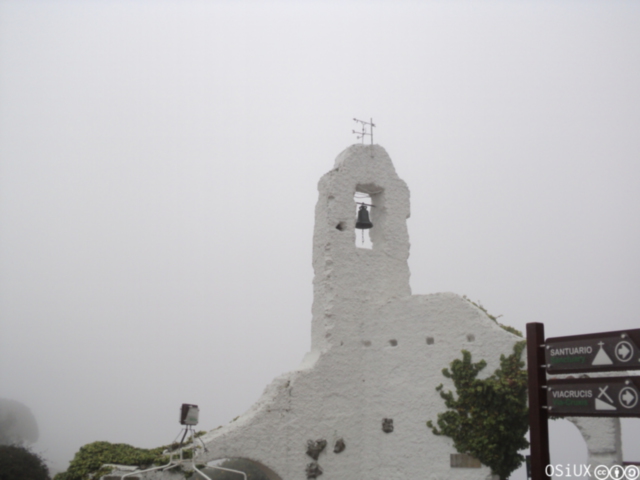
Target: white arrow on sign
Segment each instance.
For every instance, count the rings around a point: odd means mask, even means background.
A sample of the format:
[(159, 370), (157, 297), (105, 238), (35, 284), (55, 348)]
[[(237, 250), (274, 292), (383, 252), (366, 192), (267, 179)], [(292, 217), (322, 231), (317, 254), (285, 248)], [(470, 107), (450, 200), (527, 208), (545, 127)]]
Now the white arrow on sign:
[(617, 343), (617, 344), (614, 350), (616, 356), (620, 361), (625, 362), (631, 360), (633, 351), (633, 346), (629, 342), (625, 341), (621, 341)]
[(635, 389), (629, 387), (625, 387), (620, 390), (619, 396), (619, 400), (622, 406), (629, 409), (635, 407), (638, 403), (638, 394)]

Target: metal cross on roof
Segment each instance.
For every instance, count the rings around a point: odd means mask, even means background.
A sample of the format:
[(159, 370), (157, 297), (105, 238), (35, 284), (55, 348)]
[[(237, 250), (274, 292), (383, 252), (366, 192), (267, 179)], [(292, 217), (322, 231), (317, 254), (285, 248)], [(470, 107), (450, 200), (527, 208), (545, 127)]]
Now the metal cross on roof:
[[(373, 123), (372, 118), (370, 118), (370, 122), (368, 122), (354, 118), (353, 120), (360, 123), (362, 130), (360, 131), (352, 130), (352, 133), (356, 134), (358, 139), (362, 139), (362, 143), (364, 144), (364, 137), (368, 135), (371, 137), (371, 145), (373, 145), (373, 128), (376, 126)], [(369, 131), (367, 134), (367, 126), (369, 126)]]

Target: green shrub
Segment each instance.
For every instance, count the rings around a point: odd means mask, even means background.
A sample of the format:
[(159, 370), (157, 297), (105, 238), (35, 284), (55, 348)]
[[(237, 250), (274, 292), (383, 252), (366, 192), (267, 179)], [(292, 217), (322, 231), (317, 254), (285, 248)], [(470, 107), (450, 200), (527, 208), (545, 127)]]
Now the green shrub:
[(75, 455), (66, 472), (57, 474), (53, 480), (86, 480), (90, 474), (94, 474), (98, 472), (103, 475), (109, 473), (108, 471), (100, 471), (103, 465), (108, 463), (139, 466), (143, 467), (154, 464), (162, 455), (162, 453), (166, 447), (160, 447), (152, 449), (147, 449), (137, 448), (127, 444), (114, 444), (103, 441), (98, 441), (83, 446)]
[[(103, 468), (103, 464), (114, 464), (135, 466), (143, 468), (153, 465), (163, 465), (168, 463), (169, 456), (162, 453), (167, 449), (171, 451), (178, 449), (180, 445), (176, 443), (151, 449), (138, 448), (127, 444), (114, 444), (104, 441), (98, 441), (82, 446), (70, 463), (67, 471), (57, 474), (53, 480), (86, 480), (91, 476), (96, 479), (108, 474), (112, 470), (108, 467)], [(190, 459), (193, 454), (193, 450), (184, 450), (183, 459)], [(195, 433), (196, 437), (204, 435), (205, 431)], [(189, 445), (191, 440), (182, 445)]]
[(16, 445), (0, 445), (0, 480), (50, 480), (48, 468), (41, 457), (25, 447)]
[(515, 344), (511, 356), (500, 355), (500, 367), (489, 377), (482, 380), (477, 378), (478, 373), (487, 366), (484, 360), (472, 364), (471, 354), (467, 350), (462, 350), (463, 358), (454, 360), (450, 365), (450, 369), (443, 369), (443, 375), (453, 380), (457, 395), (450, 391), (443, 391), (443, 385), (436, 387), (449, 410), (438, 414), (437, 427), (429, 420), (426, 425), (437, 435), (445, 435), (451, 437), (458, 452), (470, 454), (491, 468), (493, 474), (499, 475), (502, 480), (506, 480), (512, 472), (522, 464), (524, 457), (517, 452), (528, 447), (529, 443), (524, 436), (528, 432), (527, 374), (521, 356), (526, 344), (525, 340)]

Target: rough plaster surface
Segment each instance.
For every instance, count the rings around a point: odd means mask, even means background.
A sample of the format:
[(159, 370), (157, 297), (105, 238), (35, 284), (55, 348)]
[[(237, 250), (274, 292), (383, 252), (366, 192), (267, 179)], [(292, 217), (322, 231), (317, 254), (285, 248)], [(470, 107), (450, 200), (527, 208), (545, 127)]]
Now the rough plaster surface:
[[(604, 465), (609, 466), (622, 464), (622, 449), (621, 424), (619, 418), (575, 417), (568, 417), (566, 418), (578, 428), (586, 443), (588, 455), (587, 461), (594, 468), (599, 465)], [(614, 377), (622, 374), (633, 375), (633, 372), (599, 372), (586, 374), (590, 377)]]
[[(425, 425), (446, 408), (436, 389), (440, 383), (453, 390), (452, 382), (440, 372), (466, 348), (476, 361), (484, 358), (488, 364), (483, 374), (489, 375), (498, 367), (500, 354), (511, 354), (513, 345), (520, 339), (504, 330), (468, 301), (452, 293), (411, 295), (408, 269), (409, 243), (406, 221), (410, 212), (408, 187), (398, 176), (386, 151), (380, 146), (353, 145), (339, 155), (332, 170), (320, 179), (313, 245), (314, 289), (311, 349), (298, 369), (276, 378), (252, 407), (229, 425), (214, 430), (202, 437), (208, 449), (197, 460), (202, 463), (228, 457), (243, 457), (265, 466), (274, 480), (303, 480), (315, 470), (314, 460), (323, 472), (318, 478), (359, 480), (384, 479), (484, 479), (490, 476), (489, 468), (450, 468), (450, 454), (456, 453), (449, 438), (434, 435)], [(374, 226), (370, 231), (372, 250), (355, 247), (356, 191), (370, 194), (374, 207), (370, 209)], [(316, 461), (307, 454), (309, 442), (327, 441)], [(382, 430), (385, 419), (392, 420), (393, 431), (388, 433)]]
[(609, 466), (622, 464), (621, 426), (619, 418), (572, 417), (567, 419), (576, 425), (586, 442), (588, 454), (588, 463), (592, 465), (592, 469), (599, 465), (604, 465)]
[[(379, 479), (429, 478), (484, 479), (491, 473), (487, 468), (450, 468), (450, 453), (456, 453), (449, 438), (434, 436), (425, 423), (444, 410), (444, 403), (435, 389), (440, 383), (453, 387), (440, 371), (465, 349), (470, 350), (476, 360), (483, 358), (488, 362), (487, 375), (498, 367), (500, 353), (509, 354), (518, 338), (502, 329), (472, 304), (455, 294), (411, 295), (408, 264), (409, 242), (406, 221), (410, 212), (408, 187), (398, 176), (388, 155), (382, 147), (353, 145), (339, 155), (332, 170), (321, 178), (316, 212), (313, 251), (314, 293), (312, 328), (312, 346), (299, 369), (275, 379), (255, 405), (231, 424), (208, 433), (203, 439), (208, 449), (200, 461), (231, 457), (247, 458), (268, 467), (283, 480), (305, 479), (307, 465), (314, 461), (306, 452), (308, 441), (326, 440), (327, 446), (316, 460), (323, 472), (320, 478)], [(356, 191), (370, 194), (374, 207), (370, 209), (372, 250), (355, 247)], [(393, 419), (393, 432), (385, 433), (382, 427), (384, 419)], [(339, 453), (334, 452), (335, 443), (342, 438), (345, 448)]]
[[(595, 417), (566, 417), (567, 420), (571, 422), (577, 427), (586, 443), (588, 457), (586, 462), (592, 466), (594, 470), (597, 465), (604, 465), (609, 466), (622, 464), (622, 447), (621, 424), (619, 418)], [(584, 376), (597, 378), (621, 376), (621, 373), (628, 375), (633, 375), (633, 372), (593, 372)], [(574, 378), (574, 375), (557, 375), (549, 378)]]

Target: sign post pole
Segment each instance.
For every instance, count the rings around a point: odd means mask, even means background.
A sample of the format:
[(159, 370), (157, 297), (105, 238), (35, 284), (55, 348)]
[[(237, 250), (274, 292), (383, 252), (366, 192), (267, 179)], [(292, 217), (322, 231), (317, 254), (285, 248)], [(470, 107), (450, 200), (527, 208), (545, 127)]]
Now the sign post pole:
[(527, 323), (526, 328), (528, 383), (531, 459), (531, 480), (549, 480), (551, 476), (547, 474), (546, 468), (550, 463), (547, 404), (545, 354), (544, 324), (540, 323)]

